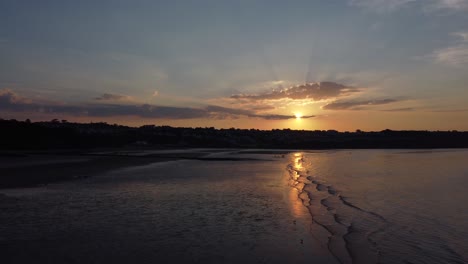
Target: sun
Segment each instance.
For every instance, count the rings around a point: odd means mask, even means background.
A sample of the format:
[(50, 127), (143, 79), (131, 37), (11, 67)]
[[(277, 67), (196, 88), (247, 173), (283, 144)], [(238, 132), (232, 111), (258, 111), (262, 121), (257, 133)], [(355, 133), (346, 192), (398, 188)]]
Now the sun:
[(303, 113), (297, 112), (294, 114), (296, 119), (301, 119), (303, 115), (301, 114)]

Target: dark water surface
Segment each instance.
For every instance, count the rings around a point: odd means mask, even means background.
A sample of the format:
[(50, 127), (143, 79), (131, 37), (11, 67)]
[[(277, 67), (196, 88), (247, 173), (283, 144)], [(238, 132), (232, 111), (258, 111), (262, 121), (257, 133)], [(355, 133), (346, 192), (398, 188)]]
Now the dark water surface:
[(294, 152), (284, 155), (268, 152), (234, 150), (214, 153), (211, 157), (249, 158), (258, 160), (193, 160), (165, 162), (117, 170), (86, 179), (34, 188), (0, 190), (0, 263), (234, 263), (467, 263), (468, 231), (468, 150), (409, 151), (405, 150), (355, 150)]

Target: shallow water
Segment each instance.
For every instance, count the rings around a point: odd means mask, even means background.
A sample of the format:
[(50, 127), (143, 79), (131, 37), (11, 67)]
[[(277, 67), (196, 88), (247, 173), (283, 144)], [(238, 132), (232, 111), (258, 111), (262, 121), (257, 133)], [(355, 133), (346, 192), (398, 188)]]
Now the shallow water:
[(38, 188), (1, 190), (0, 203), (0, 263), (240, 263), (311, 263), (337, 263), (332, 255), (310, 233), (310, 216), (298, 199), (297, 192), (287, 185), (286, 158), (275, 158), (271, 155), (257, 155), (256, 158), (269, 158), (265, 161), (180, 161), (166, 162), (118, 170), (83, 180), (50, 185)]
[[(409, 151), (405, 150), (356, 150), (293, 152), (287, 155), (272, 152), (226, 150), (213, 152), (208, 156), (222, 160), (199, 161), (191, 160), (165, 162), (117, 170), (90, 178), (33, 188), (0, 190), (0, 259), (2, 263), (101, 263), (105, 262), (124, 263), (407, 263), (467, 263), (468, 233), (468, 194), (465, 190), (468, 185), (468, 150)], [(231, 161), (221, 159), (227, 157), (239, 158)]]
[(291, 180), (290, 184), (303, 192), (303, 201), (310, 211), (317, 228), (327, 229), (330, 237), (326, 242), (332, 253), (343, 262), (372, 263), (468, 263), (468, 191), (468, 150), (409, 151), (405, 150), (343, 150), (341, 151), (326, 151), (313, 153), (299, 152), (292, 156), (289, 168)]

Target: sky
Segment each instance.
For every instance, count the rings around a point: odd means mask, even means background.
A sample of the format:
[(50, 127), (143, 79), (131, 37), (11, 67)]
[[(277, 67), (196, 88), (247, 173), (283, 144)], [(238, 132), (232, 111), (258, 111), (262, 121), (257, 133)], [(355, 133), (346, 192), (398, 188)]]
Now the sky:
[(385, 129), (404, 130), (468, 130), (468, 0), (337, 0), (317, 1), (305, 0), (287, 1), (267, 0), (211, 1), (104, 0), (96, 1), (40, 0), (1, 0), (0, 5), (0, 118), (38, 121), (56, 119), (78, 122), (103, 122), (137, 126), (146, 124), (194, 127), (326, 130), (353, 131), (357, 129), (377, 131)]

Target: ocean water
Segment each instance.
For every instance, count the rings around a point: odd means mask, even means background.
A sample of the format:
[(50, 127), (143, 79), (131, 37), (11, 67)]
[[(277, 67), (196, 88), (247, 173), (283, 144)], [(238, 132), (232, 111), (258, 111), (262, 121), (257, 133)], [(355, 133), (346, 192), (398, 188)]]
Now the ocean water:
[(327, 151), (292, 151), (288, 154), (267, 150), (205, 150), (210, 160), (185, 160), (165, 162), (110, 171), (89, 178), (32, 188), (0, 190), (0, 263), (12, 263), (243, 263), (468, 263), (468, 150), (349, 150)]
[(310, 212), (315, 226), (314, 231), (326, 230), (328, 235), (321, 239), (341, 263), (468, 263), (468, 150), (341, 150), (339, 151), (298, 152), (291, 155), (288, 167), (290, 178), (290, 186), (299, 190), (301, 199)]

